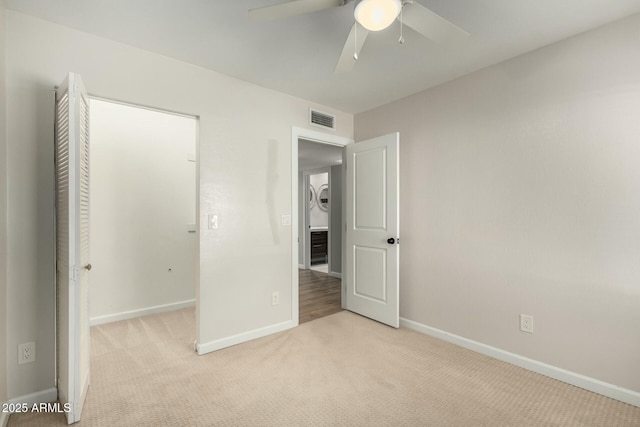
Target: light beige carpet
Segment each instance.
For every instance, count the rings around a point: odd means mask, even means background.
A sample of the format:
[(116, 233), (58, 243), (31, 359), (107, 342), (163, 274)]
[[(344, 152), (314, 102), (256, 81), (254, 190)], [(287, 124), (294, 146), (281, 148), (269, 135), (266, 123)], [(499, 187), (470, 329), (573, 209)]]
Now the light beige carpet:
[[(81, 426), (369, 426), (640, 426), (640, 409), (548, 378), (406, 329), (395, 330), (348, 312), (342, 312), (304, 324), (298, 328), (203, 356), (193, 353), (194, 311), (189, 309), (100, 326), (92, 328), (92, 380)], [(12, 415), (9, 425), (61, 426), (65, 423), (62, 415)]]

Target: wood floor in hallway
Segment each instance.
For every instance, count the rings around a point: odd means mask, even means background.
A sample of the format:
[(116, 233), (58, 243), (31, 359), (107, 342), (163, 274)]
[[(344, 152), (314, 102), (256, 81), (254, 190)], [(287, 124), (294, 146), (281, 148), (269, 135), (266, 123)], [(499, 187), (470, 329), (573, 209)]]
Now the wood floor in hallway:
[(335, 313), (342, 311), (341, 302), (341, 280), (318, 271), (299, 269), (299, 322), (300, 324)]

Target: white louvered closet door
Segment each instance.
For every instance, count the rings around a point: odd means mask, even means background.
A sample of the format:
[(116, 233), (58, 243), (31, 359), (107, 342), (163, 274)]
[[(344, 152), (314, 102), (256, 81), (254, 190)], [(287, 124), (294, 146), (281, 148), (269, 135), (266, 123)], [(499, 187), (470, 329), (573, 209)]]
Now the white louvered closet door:
[(79, 75), (70, 73), (65, 81), (56, 91), (56, 146), (55, 150), (56, 172), (56, 227), (57, 351), (57, 384), (59, 401), (63, 404), (68, 404), (67, 420), (70, 425), (80, 420), (89, 382), (90, 339), (89, 335), (88, 284), (90, 266), (89, 253), (89, 101)]

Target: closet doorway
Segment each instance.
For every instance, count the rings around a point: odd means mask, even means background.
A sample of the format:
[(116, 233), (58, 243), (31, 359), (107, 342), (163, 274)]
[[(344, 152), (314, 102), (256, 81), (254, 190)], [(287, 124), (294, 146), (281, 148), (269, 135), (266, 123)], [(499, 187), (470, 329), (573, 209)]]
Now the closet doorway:
[(100, 99), (92, 98), (90, 102), (90, 177), (91, 199), (90, 222), (90, 251), (93, 268), (91, 272), (89, 311), (91, 325), (97, 325), (195, 306), (195, 294), (197, 282), (198, 238), (196, 227), (197, 161), (197, 118)]

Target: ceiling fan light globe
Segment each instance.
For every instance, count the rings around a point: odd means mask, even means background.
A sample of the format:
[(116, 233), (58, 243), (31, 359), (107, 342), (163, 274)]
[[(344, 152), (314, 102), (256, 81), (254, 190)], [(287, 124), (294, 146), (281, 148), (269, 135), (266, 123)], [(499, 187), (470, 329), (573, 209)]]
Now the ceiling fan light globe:
[(400, 0), (358, 0), (354, 10), (354, 16), (357, 22), (369, 31), (379, 31), (384, 29), (391, 25), (400, 13), (402, 6)]

